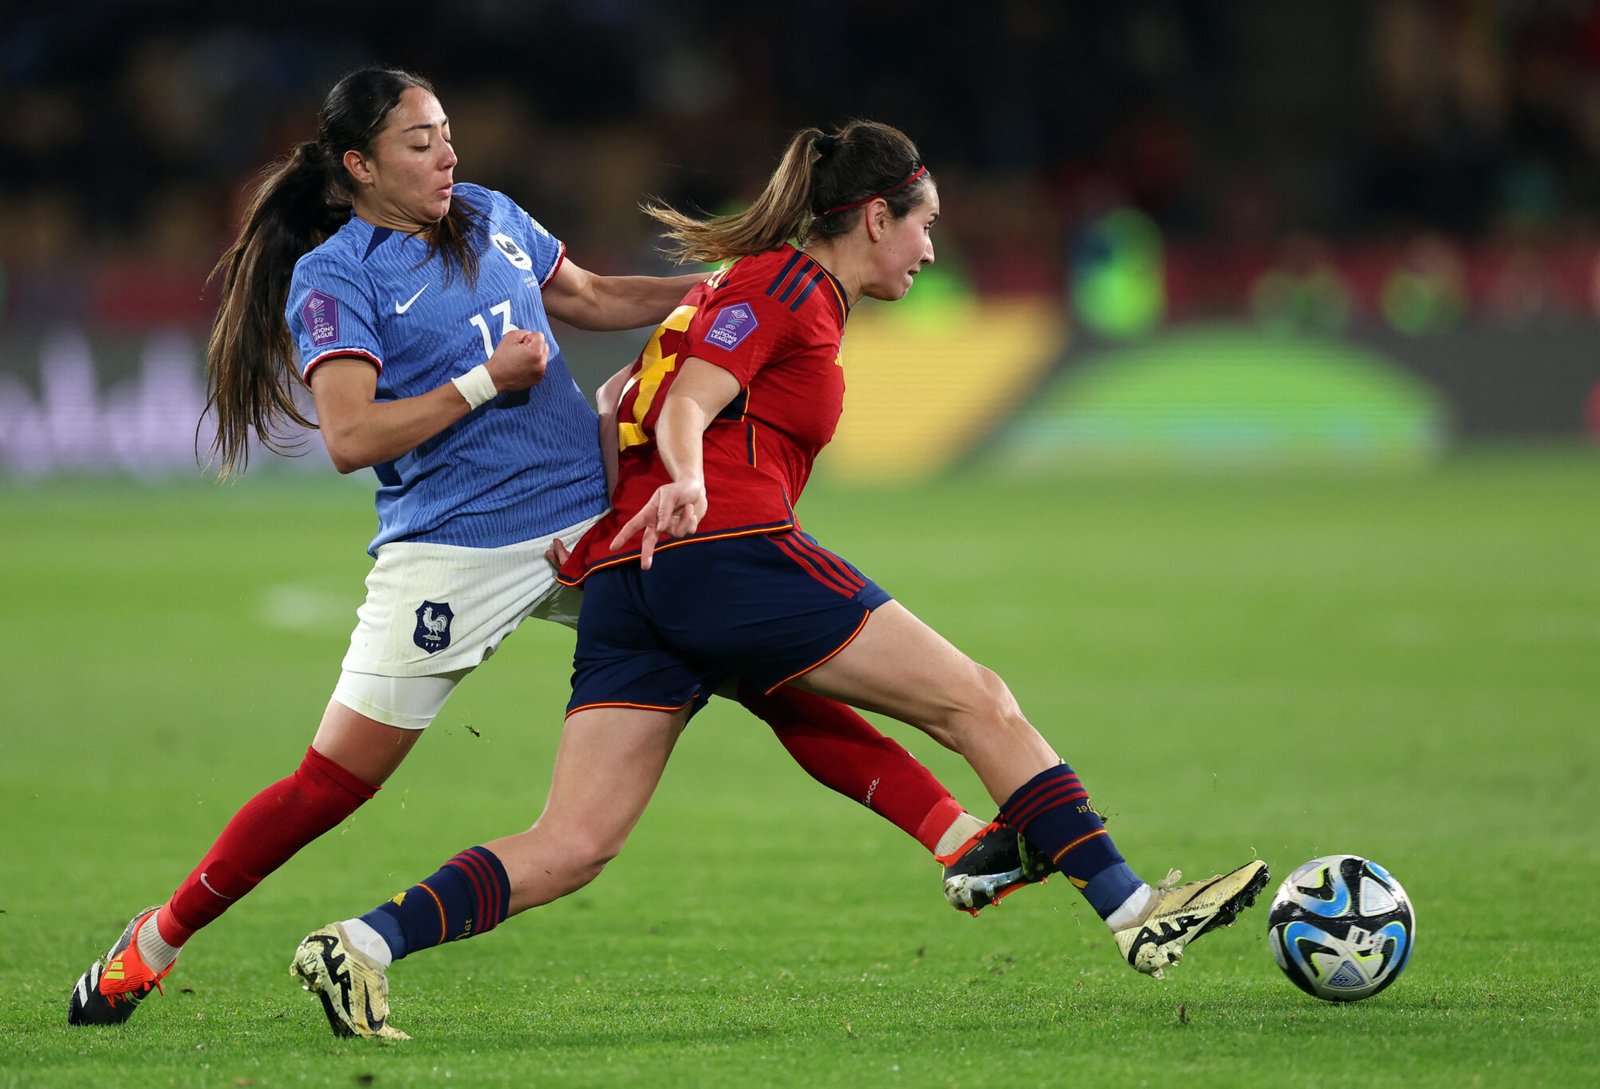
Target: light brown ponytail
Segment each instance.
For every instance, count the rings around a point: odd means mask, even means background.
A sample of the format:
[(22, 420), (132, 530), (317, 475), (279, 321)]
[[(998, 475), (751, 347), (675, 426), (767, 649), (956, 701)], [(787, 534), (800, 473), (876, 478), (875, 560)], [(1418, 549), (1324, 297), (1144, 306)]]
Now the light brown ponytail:
[(789, 240), (803, 245), (809, 237), (832, 237), (845, 233), (855, 222), (846, 214), (876, 196), (883, 196), (896, 218), (901, 218), (925, 199), (924, 170), (915, 144), (896, 128), (877, 122), (856, 120), (827, 135), (817, 128), (804, 128), (793, 135), (766, 187), (747, 210), (729, 215), (697, 220), (660, 203), (646, 202), (641, 208), (666, 227), (666, 251), (678, 260), (714, 263), (770, 250)]

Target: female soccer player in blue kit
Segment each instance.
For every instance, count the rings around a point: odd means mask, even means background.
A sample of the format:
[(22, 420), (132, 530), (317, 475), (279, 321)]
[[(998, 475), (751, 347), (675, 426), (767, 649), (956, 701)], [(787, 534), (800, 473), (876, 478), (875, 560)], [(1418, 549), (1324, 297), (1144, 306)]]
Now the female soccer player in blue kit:
[(292, 968), (320, 998), (335, 1034), (389, 1036), (386, 970), (396, 959), (449, 940), (478, 935), (512, 915), (583, 887), (617, 853), (644, 808), (688, 719), (732, 675), (771, 693), (791, 683), (914, 724), (966, 758), (1000, 806), (1001, 817), (1057, 868), (1107, 923), (1120, 954), (1136, 970), (1158, 976), (1200, 935), (1232, 921), (1265, 887), (1267, 868), (1255, 860), (1225, 875), (1181, 885), (1175, 871), (1155, 888), (1141, 881), (1114, 846), (1077, 776), (1026, 719), (1002, 680), (957, 650), (847, 562), (801, 531), (794, 510), (817, 454), (833, 435), (844, 395), (841, 337), (850, 309), (862, 296), (897, 301), (934, 254), (930, 233), (939, 215), (939, 194), (914, 145), (889, 125), (854, 121), (831, 135), (811, 128), (795, 134), (766, 189), (748, 211), (708, 222), (653, 208), (686, 259), (734, 262), (691, 289), (649, 340), (620, 391), (615, 508), (587, 531), (561, 567), (561, 581), (584, 587), (571, 700), (545, 809), (532, 829), (472, 848), (427, 879), (365, 915), (313, 931), (296, 950)]
[[(245, 804), (167, 903), (137, 913), (104, 957), (83, 973), (68, 1003), (70, 1024), (120, 1024), (166, 976), (184, 944), (307, 844), (351, 815), (397, 769), (458, 683), (528, 616), (574, 622), (580, 595), (558, 585), (545, 555), (555, 542), (571, 543), (608, 508), (597, 418), (568, 372), (548, 319), (590, 329), (630, 328), (662, 321), (699, 277), (599, 276), (574, 264), (559, 241), (504, 194), (457, 181), (449, 121), (429, 84), (409, 73), (367, 68), (344, 77), (326, 96), (317, 139), (303, 144), (258, 188), (237, 242), (222, 259), (223, 298), (207, 355), (223, 474), (244, 466), (252, 433), (268, 442), (281, 422), (309, 425), (294, 402), (295, 387), (309, 385), (326, 449), (341, 473), (371, 466), (376, 474), (379, 524), (364, 604), (331, 699), (299, 768)], [(788, 688), (745, 697), (812, 776), (872, 806), (922, 842), (946, 865), (946, 898), (973, 911), (1037, 875), (1022, 864), (1016, 832), (972, 818), (922, 766), (848, 708)]]

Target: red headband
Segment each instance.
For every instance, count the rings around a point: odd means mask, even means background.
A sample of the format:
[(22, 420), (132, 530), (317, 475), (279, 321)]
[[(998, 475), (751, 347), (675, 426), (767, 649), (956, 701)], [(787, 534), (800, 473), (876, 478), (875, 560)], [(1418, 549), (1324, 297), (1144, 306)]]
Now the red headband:
[(880, 192), (874, 193), (855, 201), (832, 208), (817, 214), (817, 219), (863, 206), (875, 199), (888, 196), (903, 189), (919, 180), (927, 173), (925, 165), (919, 165), (906, 179)]

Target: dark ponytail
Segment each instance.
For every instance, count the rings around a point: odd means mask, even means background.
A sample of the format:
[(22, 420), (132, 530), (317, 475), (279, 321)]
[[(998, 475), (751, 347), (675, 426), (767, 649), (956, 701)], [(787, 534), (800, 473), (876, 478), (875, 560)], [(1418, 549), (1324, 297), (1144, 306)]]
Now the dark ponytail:
[(207, 352), (208, 399), (205, 412), (216, 414), (217, 432), (209, 451), (222, 479), (245, 468), (248, 461), (248, 442), (252, 432), (273, 450), (290, 451), (277, 432), (277, 424), (288, 422), (307, 429), (314, 426), (294, 403), (295, 347), (284, 316), (291, 274), (297, 260), (347, 222), (351, 206), (334, 195), (328, 154), (318, 141), (305, 143), (265, 175), (246, 210), (240, 235), (214, 268), (212, 278), (222, 277), (221, 303), (210, 334)]
[[(342, 159), (348, 149), (371, 155), (373, 142), (406, 89), (416, 86), (432, 94), (434, 88), (423, 78), (399, 70), (371, 68), (348, 73), (331, 89), (320, 110), (318, 139), (303, 143), (264, 174), (245, 211), (240, 234), (214, 267), (211, 279), (221, 278), (221, 301), (207, 346), (208, 414), (215, 413), (217, 432), (208, 452), (222, 479), (247, 467), (251, 434), (272, 450), (293, 454), (297, 446), (278, 433), (281, 424), (315, 428), (294, 401), (300, 385), (296, 348), (284, 316), (293, 269), (299, 258), (327, 239), (350, 219), (354, 192)], [(471, 281), (477, 274), (477, 252), (468, 239), (477, 222), (476, 210), (458, 198), (429, 235), (431, 254), (442, 253), (447, 273), (458, 267)]]

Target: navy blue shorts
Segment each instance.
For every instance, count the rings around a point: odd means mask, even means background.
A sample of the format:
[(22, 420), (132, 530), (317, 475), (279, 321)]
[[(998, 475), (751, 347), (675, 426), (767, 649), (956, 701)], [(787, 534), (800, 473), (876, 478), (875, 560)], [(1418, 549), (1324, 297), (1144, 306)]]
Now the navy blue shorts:
[(825, 662), (855, 638), (873, 610), (892, 598), (862, 573), (800, 531), (683, 543), (656, 553), (649, 572), (632, 562), (596, 571), (585, 580), (574, 658), (573, 691), (567, 712), (594, 706), (625, 706), (664, 710), (699, 709), (729, 677), (741, 677), (769, 691)]

